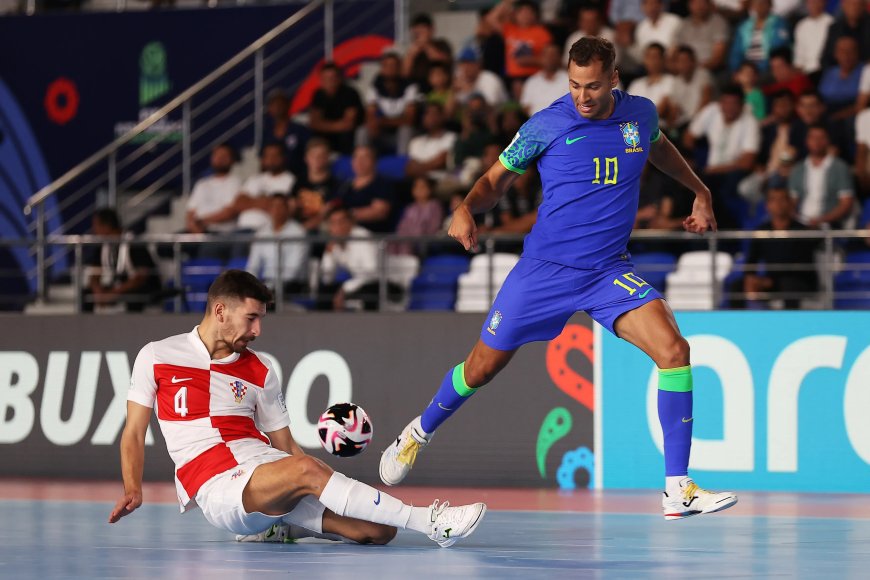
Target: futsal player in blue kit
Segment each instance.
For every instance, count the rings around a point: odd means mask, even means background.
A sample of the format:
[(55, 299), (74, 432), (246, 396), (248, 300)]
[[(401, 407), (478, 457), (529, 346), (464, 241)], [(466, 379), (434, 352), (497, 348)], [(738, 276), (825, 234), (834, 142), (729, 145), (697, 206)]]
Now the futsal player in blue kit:
[(658, 412), (663, 431), (666, 478), (662, 504), (665, 519), (677, 519), (724, 510), (738, 502), (734, 493), (709, 491), (699, 488), (688, 475), (692, 428), (692, 376), (688, 343), (681, 335), (673, 314), (663, 297), (634, 271), (627, 245), (637, 211), (641, 173), (647, 160), (695, 193), (692, 213), (684, 222), (685, 230), (700, 234), (716, 227), (710, 191), (688, 166), (675, 147), (659, 129), (656, 107), (650, 100), (619, 91), (613, 44), (601, 38), (585, 37), (571, 47), (569, 66), (569, 93), (527, 120), (499, 159), (475, 184), (455, 213), (448, 234), (470, 251), (477, 246), (477, 232), (472, 214), (489, 210), (531, 164), (537, 162), (544, 193), (535, 225), (526, 238), (522, 256), (505, 281), (482, 328), (480, 338), (464, 362), (448, 371), (429, 406), (413, 420), (381, 456), (380, 477), (386, 485), (397, 485), (407, 476), (421, 450), (427, 445), (438, 427), (475, 392), (505, 367), (519, 347), (529, 342), (550, 340), (558, 336), (569, 318), (577, 311), (584, 311), (609, 331), (643, 350), (659, 368)]

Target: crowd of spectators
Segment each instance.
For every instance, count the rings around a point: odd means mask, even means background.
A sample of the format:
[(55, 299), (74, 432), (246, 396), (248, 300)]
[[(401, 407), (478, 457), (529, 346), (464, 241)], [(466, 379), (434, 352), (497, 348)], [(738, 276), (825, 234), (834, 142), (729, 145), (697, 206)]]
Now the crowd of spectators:
[[(288, 95), (280, 90), (269, 93), (261, 172), (240, 183), (231, 170), (237, 154), (231, 145), (219, 145), (211, 154), (211, 174), (198, 180), (188, 201), (187, 231), (198, 233), (252, 232), (291, 237), (321, 234), (368, 236), (371, 232), (421, 236), (443, 233), (451, 210), (508, 143), (525, 120), (567, 92), (566, 56), (571, 45), (585, 35), (599, 35), (614, 42), (622, 89), (650, 98), (658, 108), (661, 127), (713, 191), (716, 212), (721, 228), (838, 228), (858, 224), (860, 203), (870, 195), (870, 15), (865, 0), (608, 0), (565, 0), (555, 1), (505, 0), (481, 11), (475, 34), (459, 47), (440, 38), (431, 17), (422, 13), (412, 18), (408, 46), (391, 46), (381, 57), (375, 79), (361, 86), (331, 62), (319, 68), (320, 84), (302, 121), (290, 117)], [(279, 268), (273, 251), (254, 243), (247, 267), (274, 283), (285, 283), (290, 291), (305, 287), (308, 275), (301, 265), (309, 255), (320, 257), (327, 294), (317, 304), (338, 307), (370, 282), (356, 272), (373, 257), (349, 241), (325, 245), (299, 243), (281, 253), (285, 263)], [(651, 168), (643, 178), (637, 227), (678, 230), (691, 209), (692, 194)], [(483, 232), (525, 233), (531, 229), (542, 195), (539, 177), (530, 169), (497, 208), (479, 218)], [(418, 243), (403, 242), (390, 245), (391, 254), (419, 254), (427, 250)], [(335, 273), (343, 264), (352, 270), (347, 281), (336, 282)], [(238, 248), (228, 245), (212, 250), (237, 256)], [(768, 284), (747, 276), (747, 288)], [(789, 252), (787, 244), (776, 256), (798, 259)], [(770, 226), (771, 206), (779, 213)]]

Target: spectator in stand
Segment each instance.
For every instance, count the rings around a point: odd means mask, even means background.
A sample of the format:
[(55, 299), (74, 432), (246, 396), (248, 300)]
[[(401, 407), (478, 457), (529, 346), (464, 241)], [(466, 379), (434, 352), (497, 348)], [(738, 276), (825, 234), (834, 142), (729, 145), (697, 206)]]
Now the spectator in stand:
[(295, 199), (281, 193), (268, 196), (268, 210), (272, 223), (256, 233), (256, 237), (296, 238), (295, 241), (280, 242), (280, 264), (279, 259), (278, 243), (270, 241), (259, 241), (252, 244), (245, 269), (262, 280), (273, 289), (277, 287), (278, 282), (282, 284), (285, 298), (302, 293), (307, 287), (309, 247), (307, 243), (298, 239), (306, 237), (306, 230), (291, 217), (296, 213)]
[(358, 92), (344, 82), (341, 69), (335, 63), (327, 62), (320, 69), (320, 87), (313, 96), (310, 111), (309, 127), (314, 134), (329, 141), (331, 149), (341, 154), (350, 154), (353, 149), (356, 130), (364, 122), (364, 111)]
[(675, 77), (665, 72), (665, 48), (661, 43), (654, 42), (647, 45), (644, 51), (644, 66), (648, 75), (635, 79), (628, 87), (627, 93), (634, 95), (645, 97), (651, 100), (656, 106), (660, 120), (666, 126), (668, 119), (672, 119), (670, 98), (674, 95)]
[(717, 220), (722, 228), (737, 227), (742, 224), (743, 206), (737, 191), (738, 184), (754, 167), (760, 144), (759, 122), (744, 108), (743, 90), (738, 85), (728, 85), (721, 91), (718, 101), (710, 103), (693, 119), (684, 137), (686, 149), (693, 150), (697, 139), (705, 137), (709, 147), (706, 164), (702, 174), (713, 194), (714, 204), (717, 208)]
[(635, 44), (638, 53), (643, 52), (650, 44), (657, 43), (662, 46), (668, 51), (674, 47), (676, 35), (682, 20), (676, 15), (666, 11), (663, 0), (643, 0), (642, 7), (644, 17), (637, 25), (635, 32)]
[(92, 231), (94, 235), (106, 237), (116, 243), (104, 243), (89, 257), (85, 260), (85, 287), (82, 294), (83, 312), (93, 312), (96, 306), (103, 308), (122, 304), (127, 312), (140, 312), (155, 299), (162, 288), (157, 267), (146, 246), (139, 244), (131, 244), (122, 231), (117, 213), (111, 209), (102, 209), (96, 211), (92, 219)]
[[(582, 38), (589, 36), (605, 38), (613, 44), (616, 40), (614, 31), (605, 25), (604, 17), (600, 9), (590, 6), (582, 6), (578, 13), (576, 30), (568, 36), (564, 46), (563, 57), (563, 63), (568, 63), (570, 50), (573, 45)], [(617, 63), (620, 57), (617, 53)]]
[(677, 45), (688, 46), (692, 48), (699, 64), (707, 70), (712, 72), (720, 70), (724, 67), (730, 33), (728, 25), (725, 19), (715, 11), (711, 0), (688, 0), (689, 16), (684, 18), (674, 40)]
[(513, 140), (520, 128), (528, 119), (519, 106), (514, 103), (507, 103), (499, 112), (496, 119), (496, 127), (497, 131), (496, 138), (505, 148)]
[(454, 82), (454, 87), (457, 99), (462, 105), (466, 105), (471, 96), (475, 94), (482, 95), (488, 105), (493, 108), (498, 108), (509, 99), (502, 79), (492, 71), (482, 69), (480, 61), (480, 54), (476, 49), (468, 47), (458, 56), (458, 66)]
[(451, 157), (457, 138), (456, 133), (445, 130), (443, 107), (436, 103), (430, 103), (425, 106), (422, 123), (425, 132), (413, 138), (410, 143), (408, 153), (409, 159), (405, 170), (407, 175), (414, 178), (427, 176), (433, 179), (440, 179), (444, 177), (448, 168), (452, 163)]
[(375, 147), (380, 154), (406, 155), (408, 144), (413, 133), (417, 102), (419, 94), (417, 86), (401, 76), (400, 61), (395, 53), (388, 53), (381, 56), (380, 71), (366, 92), (366, 142)]
[(830, 152), (830, 141), (827, 129), (822, 125), (816, 125), (809, 128), (806, 140), (808, 154), (805, 160), (794, 167), (789, 177), (789, 192), (796, 201), (798, 214), (801, 220), (811, 227), (818, 227), (824, 224), (834, 228), (842, 227), (842, 222), (850, 216), (854, 202), (854, 186), (849, 166), (841, 159)]
[[(694, 194), (651, 164), (647, 164), (644, 169), (644, 173), (641, 180), (639, 208), (635, 221), (635, 229), (653, 229), (676, 230), (683, 231), (683, 221), (691, 214), (694, 200)], [(661, 251), (674, 252), (674, 243), (663, 242)], [(643, 246), (646, 251), (658, 250), (654, 243), (644, 241)]]
[(236, 160), (236, 151), (231, 145), (224, 143), (218, 145), (212, 150), (210, 162), (212, 175), (198, 179), (187, 202), (186, 225), (186, 231), (190, 233), (223, 232), (230, 232), (236, 229), (235, 219), (233, 215), (227, 214), (227, 218), (220, 221), (208, 219), (232, 205), (241, 188), (241, 181), (230, 173)]
[(306, 230), (314, 232), (318, 230), (321, 223), (325, 216), (325, 200), (334, 196), (341, 183), (331, 172), (329, 143), (324, 139), (315, 137), (308, 142), (305, 153), (306, 177), (298, 182), (295, 188), (296, 207), (298, 216)]
[(479, 58), (482, 68), (493, 73), (499, 77), (503, 77), (505, 62), (505, 44), (498, 28), (494, 27), (487, 16), (491, 9), (485, 8), (479, 11), (475, 35), (466, 41), (463, 45), (460, 54), (466, 50), (470, 49), (480, 56)]
[(744, 93), (746, 102), (753, 116), (759, 121), (767, 117), (766, 104), (763, 92), (759, 87), (759, 77), (758, 68), (752, 62), (744, 62), (733, 75), (733, 79), (742, 89)]
[(821, 59), (829, 28), (835, 19), (825, 11), (825, 0), (806, 0), (807, 15), (796, 24), (794, 35), (794, 64), (807, 75), (815, 75), (821, 71)]
[(286, 93), (278, 88), (269, 92), (266, 101), (266, 110), (267, 114), (264, 132), (267, 141), (271, 141), (283, 143), (285, 148), (285, 155), (288, 170), (295, 175), (303, 175), (305, 167), (304, 162), (304, 153), (306, 144), (311, 135), (307, 127), (291, 120), (290, 115), (290, 100)]
[(527, 79), (522, 90), (520, 102), (526, 114), (530, 116), (547, 107), (554, 101), (568, 92), (568, 77), (566, 69), (563, 64), (561, 51), (558, 45), (550, 44), (544, 48), (542, 55), (542, 69)]
[(351, 164), (354, 176), (343, 183), (332, 197), (326, 200), (329, 209), (339, 206), (346, 208), (355, 222), (371, 231), (378, 232), (392, 232), (394, 224), (393, 216), (395, 205), (393, 183), (377, 173), (376, 164), (377, 158), (375, 150), (369, 146), (359, 146), (354, 149)]
[[(397, 227), (396, 233), (401, 236), (428, 236), (437, 234), (440, 230), (444, 217), (444, 211), (441, 203), (433, 198), (435, 186), (435, 181), (426, 177), (418, 177), (413, 180), (411, 191), (414, 202), (406, 207)], [(397, 254), (415, 254), (415, 243), (408, 241), (403, 241), (392, 245), (391, 252)]]
[(857, 149), (855, 158), (854, 169), (861, 198), (865, 200), (870, 198), (870, 108), (865, 108), (856, 116), (855, 127), (856, 141)]
[(792, 64), (792, 53), (788, 47), (781, 47), (770, 52), (770, 72), (773, 78), (773, 82), (768, 84), (763, 87), (764, 94), (769, 97), (783, 90), (789, 90), (796, 98), (805, 91), (812, 88), (812, 82), (803, 72)]
[(870, 15), (867, 11), (866, 0), (841, 0), (840, 4), (841, 12), (829, 27), (822, 55), (822, 68), (836, 65), (836, 58), (835, 54), (837, 41), (843, 37), (852, 37), (858, 44), (859, 61), (864, 62), (870, 61)]
[(856, 115), (860, 81), (864, 67), (859, 60), (858, 43), (852, 36), (842, 36), (835, 43), (835, 55), (836, 65), (825, 68), (819, 84), (819, 92), (826, 104), (831, 120), (851, 119)]
[(769, 66), (769, 54), (776, 48), (789, 45), (789, 34), (787, 25), (781, 17), (771, 13), (771, 0), (751, 0), (752, 9), (750, 17), (740, 24), (735, 32), (731, 49), (730, 62), (731, 70), (737, 70), (744, 61), (749, 61), (756, 65), (760, 73), (767, 73)]
[[(333, 240), (328, 243), (321, 262), (321, 283), (318, 295), (318, 309), (344, 311), (349, 301), (361, 301), (366, 310), (377, 310), (379, 293), (378, 274), (378, 252), (377, 245), (366, 228), (357, 225), (350, 210), (346, 207), (339, 207), (332, 208), (327, 219), (329, 234), (335, 238), (355, 238), (350, 240)], [(350, 273), (350, 278), (342, 282), (335, 282), (337, 270), (342, 269)], [(395, 286), (390, 283), (389, 290), (391, 295), (396, 295)]]
[(745, 19), (747, 13), (746, 8), (747, 8), (748, 0), (713, 0), (716, 10), (720, 14), (733, 26)]
[(694, 51), (689, 45), (681, 45), (676, 49), (674, 63), (675, 73), (673, 84), (673, 91), (669, 98), (671, 103), (669, 125), (678, 129), (684, 128), (701, 109), (711, 102), (713, 91), (713, 79), (708, 69), (698, 66)]
[(438, 62), (431, 65), (429, 71), (429, 83), (430, 90), (425, 96), (425, 102), (438, 104), (443, 107), (445, 118), (450, 122), (456, 121), (458, 117), (458, 102), (456, 96), (456, 92), (453, 86), (453, 76), (449, 67), (443, 63)]
[(207, 228), (213, 223), (219, 223), (231, 218), (237, 218), (236, 229), (237, 233), (253, 233), (269, 225), (272, 219), (267, 211), (269, 204), (269, 196), (276, 193), (289, 194), (296, 181), (295, 176), (286, 170), (284, 147), (282, 143), (270, 143), (263, 147), (261, 158), (261, 172), (247, 179), (242, 186), (240, 191), (231, 205), (216, 213), (201, 219)]
[(505, 69), (509, 84), (510, 94), (517, 100), (521, 92), (523, 81), (541, 69), (541, 55), (545, 46), (552, 43), (552, 37), (547, 28), (539, 23), (539, 5), (531, 0), (501, 0), (503, 1), (490, 11), (487, 16), (492, 26), (501, 32), (505, 41)]
[(479, 177), (480, 161), (485, 147), (495, 141), (495, 137), (491, 129), (491, 114), (484, 99), (479, 95), (470, 100), (468, 105), (463, 113), (461, 132), (457, 139), (453, 154), (455, 167), (457, 168), (457, 179), (463, 187), (470, 188), (475, 178)]
[(426, 14), (417, 14), (412, 21), (410, 29), (411, 44), (404, 56), (401, 65), (401, 76), (418, 86), (422, 92), (428, 92), (429, 88), (428, 83), (429, 73), (432, 65), (438, 62), (449, 67), (452, 61), (452, 50), (445, 40), (435, 38), (434, 24), (430, 16)]
[[(767, 302), (779, 293), (788, 294), (783, 297), (786, 309), (799, 309), (801, 296), (808, 298), (818, 291), (818, 280), (814, 265), (815, 252), (819, 244), (818, 240), (781, 238), (768, 240), (751, 240), (746, 257), (746, 274), (731, 287), (732, 291), (742, 289), (748, 300)], [(795, 219), (793, 200), (786, 189), (780, 186), (770, 186), (766, 193), (766, 204), (769, 220), (759, 226), (757, 231), (806, 231), (808, 227)], [(745, 299), (731, 300), (732, 308), (745, 308)]]

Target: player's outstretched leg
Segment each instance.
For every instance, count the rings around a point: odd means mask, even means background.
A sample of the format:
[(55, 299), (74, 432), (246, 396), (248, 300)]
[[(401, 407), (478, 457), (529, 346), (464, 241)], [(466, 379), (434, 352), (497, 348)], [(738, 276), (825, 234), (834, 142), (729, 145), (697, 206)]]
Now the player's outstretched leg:
[(669, 520), (682, 518), (724, 510), (737, 503), (737, 496), (731, 492), (711, 492), (698, 487), (688, 475), (693, 422), (693, 383), (691, 367), (689, 363), (689, 345), (680, 333), (671, 310), (663, 300), (655, 300), (620, 316), (614, 325), (617, 335), (638, 347), (651, 357), (659, 369), (658, 412), (663, 432), (666, 482), (662, 502), (664, 517)]
[(397, 485), (408, 475), (416, 460), (417, 456), (430, 441), (437, 428), (453, 414), (480, 387), (488, 383), (501, 370), (507, 365), (516, 350), (504, 351), (494, 349), (479, 340), (465, 362), (460, 364), (448, 371), (430, 403), (421, 415), (413, 419), (390, 446), (382, 454), (379, 470), (381, 480), (387, 485)]
[(322, 533), (337, 534), (344, 538), (361, 543), (386, 544), (394, 538), (397, 528), (414, 530), (425, 534), (442, 547), (447, 547), (474, 532), (486, 511), (486, 506), (482, 503), (452, 507), (437, 500), (428, 507), (412, 507), (389, 495), (334, 471), (321, 461), (308, 455), (297, 457), (289, 457), (261, 465), (256, 468), (243, 492), (243, 505), (247, 512), (257, 511), (269, 515), (286, 515), (306, 496), (315, 496), (329, 511), (324, 514)]

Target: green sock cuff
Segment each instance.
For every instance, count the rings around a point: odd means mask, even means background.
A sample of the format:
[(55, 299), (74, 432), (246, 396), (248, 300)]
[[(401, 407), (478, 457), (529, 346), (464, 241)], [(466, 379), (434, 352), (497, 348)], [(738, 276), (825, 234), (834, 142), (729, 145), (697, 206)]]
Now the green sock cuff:
[(464, 367), (465, 363), (464, 362), (453, 368), (452, 381), (453, 387), (457, 394), (462, 397), (468, 397), (474, 393), (475, 389), (469, 387), (466, 382), (464, 376)]
[(658, 386), (659, 390), (674, 392), (691, 392), (693, 389), (693, 382), (691, 366), (685, 366), (668, 369), (658, 369), (659, 377), (659, 382)]

